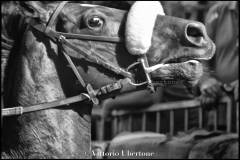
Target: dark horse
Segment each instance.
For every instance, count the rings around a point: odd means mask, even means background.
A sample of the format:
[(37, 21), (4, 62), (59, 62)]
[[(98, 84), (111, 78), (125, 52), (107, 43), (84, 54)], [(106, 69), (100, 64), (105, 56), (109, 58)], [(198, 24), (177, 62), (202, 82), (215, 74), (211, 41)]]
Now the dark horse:
[[(5, 28), (5, 37), (13, 40), (14, 44), (11, 50), (5, 73), (4, 86), (4, 106), (8, 107), (19, 106), (29, 106), (41, 103), (49, 102), (73, 96), (86, 91), (76, 80), (76, 78), (63, 55), (63, 50), (70, 54), (73, 61), (85, 82), (90, 83), (95, 89), (114, 82), (123, 77), (114, 73), (99, 65), (84, 58), (81, 54), (70, 48), (63, 45), (59, 45), (43, 34), (29, 25), (30, 20), (34, 19), (38, 24), (46, 24), (55, 9), (59, 3), (43, 3), (35, 1), (14, 3), (10, 5), (6, 3), (2, 5), (2, 12), (4, 12), (2, 22), (2, 27)], [(2, 129), (2, 158), (91, 158), (91, 118), (92, 104), (88, 102), (79, 102), (66, 106), (33, 112), (24, 114), (20, 116), (4, 117)], [(151, 73), (152, 78), (158, 80), (163, 80), (171, 77), (193, 82), (197, 80), (202, 73), (202, 64), (195, 59), (208, 59), (213, 56), (214, 49), (214, 45), (207, 35), (204, 27), (201, 23), (160, 15), (156, 19), (152, 36), (152, 43), (147, 55), (147, 59), (150, 66), (162, 63), (169, 64), (168, 67), (158, 69)], [(62, 32), (69, 33), (114, 37), (118, 36), (124, 37), (126, 19), (128, 12), (121, 10), (100, 6), (82, 5), (78, 3), (67, 3), (62, 9), (54, 26), (55, 30)], [(138, 56), (131, 55), (128, 53), (124, 43), (115, 43), (96, 41), (71, 39), (71, 44), (80, 49), (84, 49), (90, 53), (100, 55), (118, 67), (125, 68), (137, 61)], [(192, 59), (196, 61), (187, 61)]]

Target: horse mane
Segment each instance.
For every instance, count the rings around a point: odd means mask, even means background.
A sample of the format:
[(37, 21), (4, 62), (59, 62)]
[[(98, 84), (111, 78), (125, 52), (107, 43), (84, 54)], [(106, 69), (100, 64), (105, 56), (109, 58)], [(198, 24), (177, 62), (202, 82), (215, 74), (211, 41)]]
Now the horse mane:
[(23, 2), (17, 1), (4, 1), (1, 5), (2, 22), (1, 25), (2, 30), (1, 33), (1, 86), (1, 97), (6, 96), (9, 89), (5, 87), (7, 86), (11, 86), (11, 79), (13, 78), (14, 74), (14, 64), (16, 64), (17, 63), (18, 55), (19, 48), (21, 44), (21, 39), (26, 28), (27, 24), (25, 23), (26, 19), (31, 18), (39, 18), (40, 20), (40, 15), (36, 10), (37, 6), (38, 6), (36, 1), (36, 3), (32, 3), (28, 1)]
[(17, 51), (21, 44), (21, 39), (25, 30), (27, 26), (26, 22), (33, 18), (43, 23), (47, 23), (47, 22), (49, 18), (50, 14), (47, 14), (46, 11), (51, 11), (55, 8), (58, 3), (59, 5), (59, 1), (7, 1), (3, 1), (1, 5), (2, 22), (1, 25), (2, 30), (1, 33), (1, 78), (1, 85), (2, 83), (1, 91), (3, 95), (4, 86), (5, 82), (3, 81), (7, 81), (6, 76), (7, 78), (10, 74), (7, 72), (12, 72), (13, 68), (10, 66), (15, 63), (16, 60), (15, 60), (18, 53)]
[(53, 2), (47, 1), (3, 1), (1, 5), (2, 23), (1, 39), (2, 47), (2, 51), (5, 50), (1, 57), (2, 58), (3, 58), (5, 62), (9, 56), (12, 47), (17, 38), (19, 38), (19, 33), (22, 31), (23, 27), (23, 21), (27, 19), (33, 18), (38, 20), (47, 22), (47, 17), (44, 17), (46, 10), (50, 10), (50, 9), (55, 7), (58, 2), (57, 1)]
[[(32, 5), (29, 1), (24, 2), (14, 1), (3, 1), (1, 7), (2, 21), (1, 28), (2, 26), (1, 36), (2, 52), (1, 56), (2, 62), (8, 62), (9, 55), (18, 36), (19, 31), (21, 31), (23, 19), (27, 17), (36, 18), (36, 14), (34, 14), (34, 11), (31, 6)], [(4, 69), (7, 63), (3, 63), (1, 65)], [(35, 7), (37, 6), (36, 4)]]
[(1, 77), (1, 85), (2, 83), (1, 92), (1, 96), (3, 96), (4, 88), (4, 80), (7, 74), (8, 67), (7, 67), (12, 56), (12, 51), (14, 47), (17, 43), (16, 40), (18, 36), (16, 35), (18, 34), (17, 29), (20, 24), (19, 24), (22, 14), (20, 11), (20, 7), (21, 8), (18, 2), (14, 1), (3, 1), (1, 5), (1, 12), (2, 16), (1, 25), (2, 30), (1, 33)]

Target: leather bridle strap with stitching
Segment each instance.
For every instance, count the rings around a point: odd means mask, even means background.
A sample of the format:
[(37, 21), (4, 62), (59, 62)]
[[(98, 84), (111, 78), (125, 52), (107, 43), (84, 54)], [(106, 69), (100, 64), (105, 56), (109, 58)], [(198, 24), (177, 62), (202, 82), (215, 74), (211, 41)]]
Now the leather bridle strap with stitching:
[[(120, 67), (117, 67), (110, 62), (106, 60), (103, 56), (99, 55), (100, 54), (91, 53), (90, 54), (88, 50), (81, 49), (77, 47), (68, 41), (67, 38), (71, 39), (92, 40), (98, 40), (102, 42), (103, 41), (114, 43), (119, 43), (121, 38), (117, 37), (103, 37), (86, 35), (80, 34), (76, 34), (57, 32), (53, 30), (53, 26), (56, 21), (57, 17), (60, 13), (64, 6), (67, 2), (66, 1), (59, 4), (59, 5), (53, 13), (49, 20), (49, 21), (45, 27), (43, 24), (34, 24), (34, 23), (33, 19), (30, 24), (31, 26), (39, 31), (49, 37), (57, 43), (59, 43), (68, 47), (79, 53), (83, 56), (95, 63), (96, 63), (107, 69), (112, 71), (115, 73), (124, 77), (132, 78), (132, 74), (131, 73), (126, 71)], [(63, 52), (62, 52), (64, 55), (69, 64), (78, 80), (82, 86), (86, 89), (91, 101), (95, 104), (99, 103), (98, 99), (97, 99), (91, 84), (86, 84), (81, 76), (78, 72), (75, 66), (70, 57), (71, 55), (66, 52), (64, 47), (62, 45)]]
[(78, 72), (67, 52), (63, 53), (65, 57), (70, 65), (74, 73), (80, 82), (87, 90), (88, 94), (82, 93), (79, 95), (61, 100), (56, 100), (56, 101), (39, 104), (26, 107), (18, 106), (19, 107), (8, 108), (2, 109), (2, 116), (6, 116), (19, 115), (30, 112), (47, 109), (64, 105), (77, 102), (83, 101), (88, 99), (92, 100), (93, 103), (97, 104), (96, 96), (105, 97), (107, 98), (114, 93), (125, 93), (133, 90), (140, 89), (146, 86), (135, 86), (131, 84), (132, 77), (131, 73), (119, 67), (114, 66), (111, 62), (108, 62), (100, 55), (95, 54), (93, 55), (89, 53), (85, 50), (77, 47), (70, 43), (67, 39), (76, 39), (96, 41), (117, 43), (122, 42), (122, 39), (118, 37), (111, 37), (97, 36), (77, 34), (73, 34), (57, 32), (52, 29), (54, 23), (57, 17), (67, 2), (68, 1), (61, 2), (52, 15), (49, 21), (46, 26), (42, 24), (36, 24), (35, 21), (30, 21), (30, 25), (37, 30), (42, 33), (43, 33), (57, 43), (61, 43), (76, 51), (76, 52), (80, 52), (83, 56), (96, 63), (116, 73), (125, 77), (124, 79), (121, 79), (114, 83), (104, 86), (97, 90), (93, 90), (90, 84), (86, 84), (81, 76)]
[[(82, 93), (79, 95), (75, 96), (68, 98), (67, 98), (60, 100), (55, 100), (57, 101), (43, 103), (30, 106), (20, 106), (9, 108), (2, 109), (2, 116), (7, 116), (22, 115), (23, 113), (27, 113), (35, 111), (44, 110), (52, 108), (70, 104), (73, 103), (85, 101), (90, 99), (89, 98), (87, 94)], [(131, 81), (129, 78), (125, 78), (125, 79), (118, 80), (118, 81), (112, 84), (109, 84), (100, 88), (100, 89), (95, 90), (95, 92), (98, 98), (103, 99), (109, 98), (117, 95), (127, 93), (132, 91), (141, 90), (147, 87), (145, 86), (137, 86), (131, 85)]]
[[(121, 75), (125, 77), (132, 78), (131, 73), (120, 67), (117, 67), (114, 65), (109, 61), (105, 60), (105, 58), (100, 55), (96, 54), (88, 53), (90, 52), (81, 48), (77, 47), (68, 41), (67, 39), (77, 39), (82, 40), (99, 41), (104, 42), (119, 43), (124, 41), (119, 37), (114, 37), (98, 36), (79, 34), (74, 34), (58, 32), (53, 30), (51, 26), (46, 26), (42, 24), (36, 24), (36, 23), (33, 19), (31, 22), (30, 20), (30, 25), (35, 29), (42, 33), (43, 33), (54, 41), (54, 42), (63, 44), (77, 52), (82, 53), (80, 54), (93, 62), (98, 64), (107, 69), (110, 70), (119, 75)], [(47, 23), (49, 24), (53, 24), (53, 19), (50, 19), (51, 23)], [(53, 16), (51, 17), (55, 17), (57, 16)], [(66, 54), (68, 54), (67, 51)]]

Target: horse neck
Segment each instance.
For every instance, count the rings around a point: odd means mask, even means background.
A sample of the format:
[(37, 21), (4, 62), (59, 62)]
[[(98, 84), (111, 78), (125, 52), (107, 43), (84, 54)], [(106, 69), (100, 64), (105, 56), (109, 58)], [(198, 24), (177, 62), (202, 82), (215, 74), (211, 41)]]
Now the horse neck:
[[(49, 109), (25, 114), (19, 117), (13, 117), (5, 119), (3, 126), (3, 152), (11, 157), (16, 158), (22, 157), (23, 158), (90, 158), (91, 126), (91, 105), (76, 104), (61, 108)], [(24, 106), (43, 103), (65, 98), (66, 96), (60, 80), (58, 76), (59, 75), (54, 62), (48, 55), (57, 53), (57, 46), (44, 37), (40, 36), (36, 36), (37, 34), (31, 30), (26, 32), (22, 50), (18, 60), (15, 78), (12, 89), (14, 92), (10, 98), (13, 103)]]

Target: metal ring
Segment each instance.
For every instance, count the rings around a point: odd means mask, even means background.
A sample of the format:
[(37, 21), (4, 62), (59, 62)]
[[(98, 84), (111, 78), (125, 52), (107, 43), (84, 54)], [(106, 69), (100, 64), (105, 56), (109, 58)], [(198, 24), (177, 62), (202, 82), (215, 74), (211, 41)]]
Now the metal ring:
[[(148, 83), (147, 81), (140, 83), (134, 83), (131, 78), (129, 83), (134, 86), (140, 86), (144, 85)], [(128, 73), (130, 69), (139, 64), (142, 64), (140, 63), (142, 62), (138, 61), (132, 64), (127, 67), (127, 68)]]
[(90, 100), (92, 98), (88, 95), (90, 94), (84, 93), (80, 93), (86, 97)]
[(140, 83), (136, 83), (132, 82), (132, 81), (131, 79), (129, 83), (134, 86), (141, 86), (147, 84), (149, 83), (147, 81)]
[(130, 69), (137, 65), (141, 63), (142, 62), (136, 62), (128, 66), (127, 71), (129, 72)]

